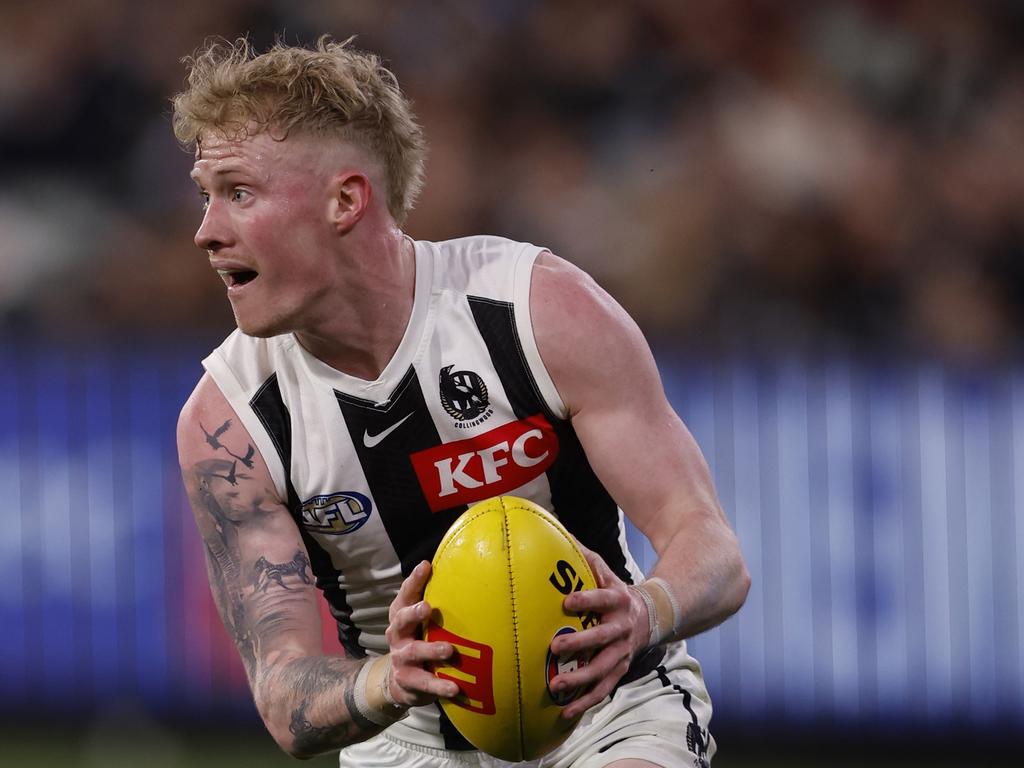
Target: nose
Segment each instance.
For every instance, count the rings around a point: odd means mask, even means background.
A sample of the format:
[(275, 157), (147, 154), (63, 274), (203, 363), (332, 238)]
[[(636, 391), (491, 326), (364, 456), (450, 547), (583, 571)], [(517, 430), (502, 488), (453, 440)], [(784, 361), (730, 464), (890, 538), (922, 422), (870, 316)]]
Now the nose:
[(199, 248), (211, 252), (216, 252), (230, 243), (231, 236), (228, 225), (220, 211), (220, 207), (215, 199), (211, 199), (205, 211), (203, 220), (194, 237), (194, 242)]

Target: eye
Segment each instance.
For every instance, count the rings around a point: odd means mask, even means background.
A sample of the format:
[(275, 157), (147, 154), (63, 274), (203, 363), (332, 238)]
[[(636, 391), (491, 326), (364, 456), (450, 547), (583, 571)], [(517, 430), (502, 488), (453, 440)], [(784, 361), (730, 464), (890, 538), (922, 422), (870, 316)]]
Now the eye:
[(209, 206), (209, 193), (203, 190), (199, 190), (199, 195), (201, 202), (202, 211), (206, 211)]
[(234, 188), (232, 191), (231, 198), (232, 202), (238, 203), (245, 202), (251, 195), (249, 191), (239, 188)]

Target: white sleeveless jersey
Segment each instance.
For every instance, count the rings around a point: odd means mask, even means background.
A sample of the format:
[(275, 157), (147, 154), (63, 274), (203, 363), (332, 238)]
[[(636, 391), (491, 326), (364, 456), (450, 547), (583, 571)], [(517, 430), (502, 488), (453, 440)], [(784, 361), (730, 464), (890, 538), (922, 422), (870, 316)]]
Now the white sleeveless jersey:
[[(593, 473), (536, 347), (529, 308), (531, 269), (541, 248), (494, 237), (474, 237), (444, 242), (415, 242), (416, 282), (411, 319), (395, 355), (376, 381), (365, 381), (335, 370), (308, 353), (291, 334), (260, 340), (236, 331), (203, 363), (254, 439), (302, 534), (316, 579), (339, 625), (339, 638), (350, 656), (386, 652), (387, 610), (405, 576), (423, 559), (430, 560), (445, 531), (467, 505), (505, 493), (525, 497), (552, 511), (582, 543), (601, 554), (621, 579), (633, 584), (642, 576), (627, 548), (622, 513)], [(389, 731), (402, 740), (434, 748), (470, 749), (437, 707), (419, 707)]]

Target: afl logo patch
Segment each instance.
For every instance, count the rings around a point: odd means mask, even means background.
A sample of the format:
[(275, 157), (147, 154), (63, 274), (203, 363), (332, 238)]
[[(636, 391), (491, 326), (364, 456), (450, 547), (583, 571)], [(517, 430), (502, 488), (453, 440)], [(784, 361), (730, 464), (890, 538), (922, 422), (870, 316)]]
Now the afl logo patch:
[(441, 368), (439, 378), (440, 400), (446, 412), (460, 423), (456, 426), (464, 427), (475, 426), (490, 416), (494, 412), (489, 406), (488, 390), (485, 382), (477, 373), (467, 370), (452, 372), (453, 364)]
[[(553, 678), (559, 674), (575, 671), (587, 665), (587, 660), (577, 654), (557, 655), (552, 652), (549, 645), (546, 663), (546, 690), (553, 703), (563, 707), (575, 699), (579, 693), (579, 689), (572, 689), (556, 693), (551, 690), (550, 685)], [(575, 632), (574, 628), (567, 626), (558, 630), (552, 639), (562, 635)]]
[(372, 511), (372, 503), (368, 497), (352, 490), (316, 496), (302, 503), (301, 509), (302, 523), (307, 531), (326, 534), (348, 534), (358, 529), (370, 518)]

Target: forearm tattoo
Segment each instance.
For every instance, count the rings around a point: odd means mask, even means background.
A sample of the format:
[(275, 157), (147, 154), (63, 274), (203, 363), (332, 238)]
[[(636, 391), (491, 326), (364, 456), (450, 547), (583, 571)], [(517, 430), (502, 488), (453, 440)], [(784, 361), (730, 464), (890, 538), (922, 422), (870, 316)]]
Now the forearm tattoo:
[(309, 574), (309, 559), (301, 552), (297, 552), (291, 561), (279, 564), (271, 563), (261, 556), (255, 564), (254, 569), (255, 573), (254, 582), (257, 591), (266, 591), (273, 583), (286, 590), (290, 589), (285, 582), (289, 577), (295, 576), (303, 583), (308, 585), (312, 584)]
[[(234, 453), (224, 442), (233, 422), (227, 420), (211, 432), (200, 423), (200, 428), (215, 457), (196, 462), (186, 483), (205, 545), (208, 574), (212, 593), (223, 621), (241, 656), (249, 681), (253, 684), (256, 667), (258, 642), (262, 631), (278, 632), (288, 627), (287, 610), (269, 604), (272, 596), (263, 595), (261, 618), (254, 624), (250, 619), (246, 603), (256, 591), (267, 593), (279, 588), (290, 589), (289, 582), (312, 584), (308, 558), (300, 551), (288, 563), (274, 564), (262, 556), (248, 573), (243, 573), (242, 555), (238, 535), (242, 526), (259, 524), (270, 512), (262, 506), (263, 498), (250, 487), (240, 487), (252, 477), (240, 471), (239, 465), (252, 469), (255, 451), (250, 443), (244, 453)], [(216, 457), (220, 451), (228, 453), (231, 459)]]
[(203, 531), (206, 551), (207, 569), (213, 596), (226, 628), (240, 653), (250, 684), (254, 677), (256, 665), (254, 636), (246, 616), (240, 566), (240, 552), (237, 542), (236, 524), (221, 506), (217, 498), (209, 489), (209, 481), (202, 477), (198, 484), (197, 491), (202, 510), (207, 511), (213, 524)]
[(244, 559), (239, 534), (256, 532), (272, 512), (244, 469), (253, 469), (255, 450), (250, 443), (244, 451), (234, 452), (230, 441), (231, 419), (210, 430), (199, 424), (212, 455), (196, 463), (185, 479), (204, 541), (211, 589), (223, 622), (239, 651), (251, 686), (259, 701), (269, 702), (275, 719), (285, 719), (293, 739), (292, 751), (298, 756), (312, 756), (371, 736), (381, 729), (358, 714), (353, 697), (353, 686), (361, 664), (341, 657), (303, 657), (283, 663), (268, 661), (268, 648), (282, 647), (274, 641), (295, 629), (309, 629), (298, 625), (308, 613), (310, 590), (301, 588), (314, 584), (310, 561), (302, 550), (279, 562), (267, 555)]
[[(291, 713), (289, 729), (294, 738), (293, 748), (296, 753), (302, 755), (318, 754), (368, 737), (380, 731), (380, 727), (362, 717), (355, 706), (353, 692), (360, 665), (349, 660), (334, 658), (295, 659), (284, 670), (274, 683), (294, 692), (297, 704)], [(314, 725), (307, 713), (311, 708), (329, 711), (335, 708), (339, 694), (348, 712), (348, 719), (336, 724)]]

